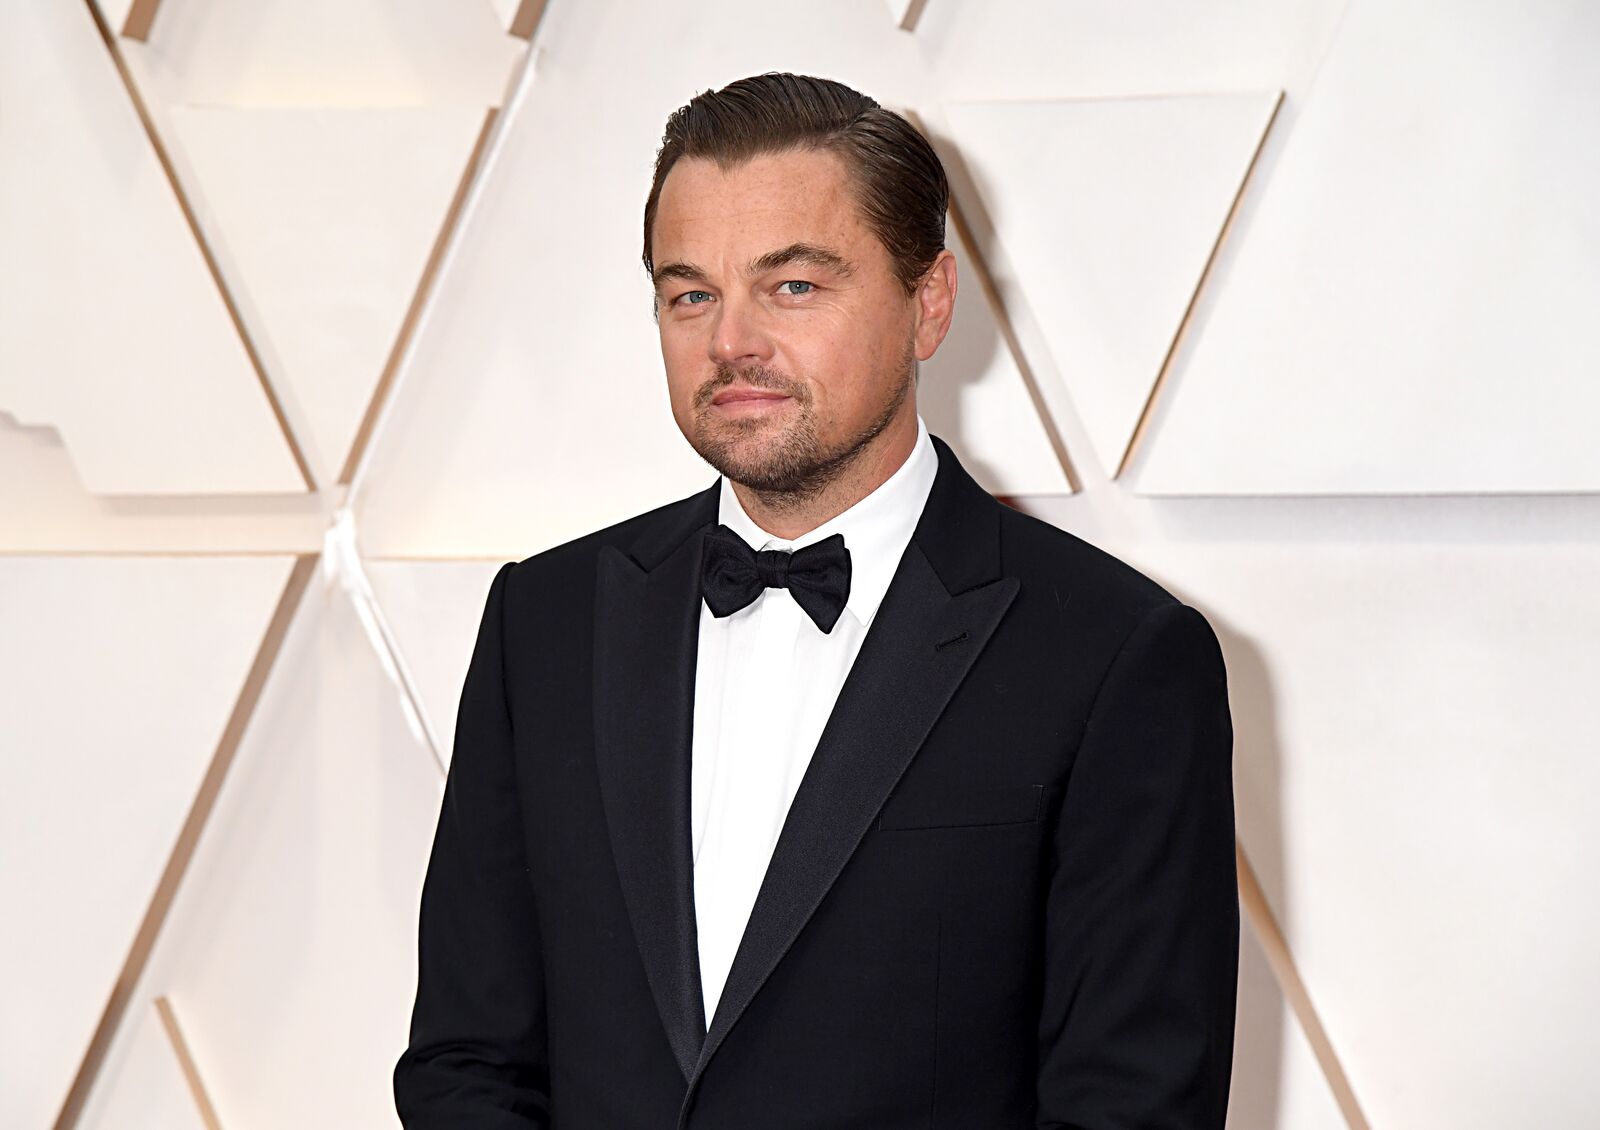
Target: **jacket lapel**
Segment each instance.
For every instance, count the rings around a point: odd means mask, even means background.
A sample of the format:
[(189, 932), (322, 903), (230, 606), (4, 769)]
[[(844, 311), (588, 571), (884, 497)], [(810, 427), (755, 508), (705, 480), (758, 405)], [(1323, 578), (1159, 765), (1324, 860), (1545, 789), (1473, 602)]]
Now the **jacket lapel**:
[(694, 906), (690, 820), (690, 775), (700, 599), (701, 531), (716, 522), (719, 481), (662, 516), (624, 548), (609, 544), (599, 551), (595, 610), (594, 727), (596, 764), (618, 875), (651, 990), (675, 1058), (692, 1090), (712, 1056), (818, 906), (1014, 599), (1020, 582), (999, 574), (999, 504), (969, 476), (944, 441), (933, 435), (939, 466), (926, 506), (795, 794), (708, 1031), (704, 1014)]
[[(999, 504), (967, 474), (943, 440), (933, 437), (940, 464), (923, 514), (837, 700), (793, 800), (690, 1079), (690, 1092), (716, 1050), (821, 902), (1017, 594), (1019, 580), (999, 575)], [(675, 807), (687, 807), (686, 794), (675, 775), (671, 782)], [(673, 813), (673, 835), (685, 817)]]
[(625, 900), (648, 980), (673, 1052), (686, 1079), (691, 1076), (703, 1042), (705, 1023), (694, 915), (690, 810), (691, 739), (700, 595), (700, 531), (716, 521), (718, 484), (686, 500), (687, 514), (679, 521), (662, 520), (625, 550), (609, 545), (599, 551), (595, 614), (594, 721), (595, 755), (610, 838)]

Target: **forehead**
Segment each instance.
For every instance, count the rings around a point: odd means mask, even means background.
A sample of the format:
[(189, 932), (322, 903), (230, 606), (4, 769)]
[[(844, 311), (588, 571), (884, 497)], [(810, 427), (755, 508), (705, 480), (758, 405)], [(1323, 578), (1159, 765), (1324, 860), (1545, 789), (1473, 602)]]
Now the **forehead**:
[(876, 242), (862, 220), (850, 189), (848, 170), (840, 157), (820, 150), (761, 155), (724, 170), (708, 158), (679, 159), (663, 181), (652, 237), (652, 257), (657, 263), (672, 259), (706, 260), (721, 255), (757, 254), (801, 241), (856, 252), (863, 241)]

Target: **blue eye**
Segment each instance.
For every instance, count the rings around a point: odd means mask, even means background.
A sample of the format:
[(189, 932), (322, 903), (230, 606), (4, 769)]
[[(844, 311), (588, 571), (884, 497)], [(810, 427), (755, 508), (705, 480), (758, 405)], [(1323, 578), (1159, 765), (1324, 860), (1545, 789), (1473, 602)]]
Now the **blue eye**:
[[(809, 282), (801, 280), (790, 280), (781, 284), (780, 289), (783, 289), (785, 293), (792, 295), (798, 295), (807, 293), (813, 288), (813, 284)], [(805, 288), (800, 290), (784, 289), (796, 287)]]
[(702, 290), (697, 290), (684, 293), (679, 300), (688, 299), (691, 304), (699, 304), (703, 300), (709, 300), (710, 296), (709, 293)]

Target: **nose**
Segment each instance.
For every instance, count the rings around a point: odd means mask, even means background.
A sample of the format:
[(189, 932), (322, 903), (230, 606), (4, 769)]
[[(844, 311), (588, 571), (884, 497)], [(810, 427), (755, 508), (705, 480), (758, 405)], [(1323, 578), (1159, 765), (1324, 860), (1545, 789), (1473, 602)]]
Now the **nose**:
[(735, 294), (722, 296), (712, 325), (707, 353), (712, 361), (736, 366), (767, 362), (772, 357), (772, 349), (759, 306), (747, 297)]

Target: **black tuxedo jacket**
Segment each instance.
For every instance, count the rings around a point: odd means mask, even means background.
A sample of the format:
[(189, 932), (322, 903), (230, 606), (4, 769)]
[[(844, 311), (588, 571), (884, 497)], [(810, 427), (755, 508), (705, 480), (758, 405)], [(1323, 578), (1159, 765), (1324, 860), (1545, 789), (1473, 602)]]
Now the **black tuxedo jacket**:
[(501, 569), (492, 582), (462, 694), (452, 762), (421, 901), (419, 980), (409, 1040), (393, 1078), (403, 1124), (433, 1130), (913, 1130), (1210, 1128), (1223, 1126), (1232, 1057), (1238, 942), (1229, 709), (1221, 650), (1205, 618), (1130, 567), (1068, 533), (996, 502), (935, 437), (939, 466), (928, 502), (797, 790), (713, 1018), (703, 1017), (693, 900), (689, 795), (701, 532), (717, 523), (717, 486)]

